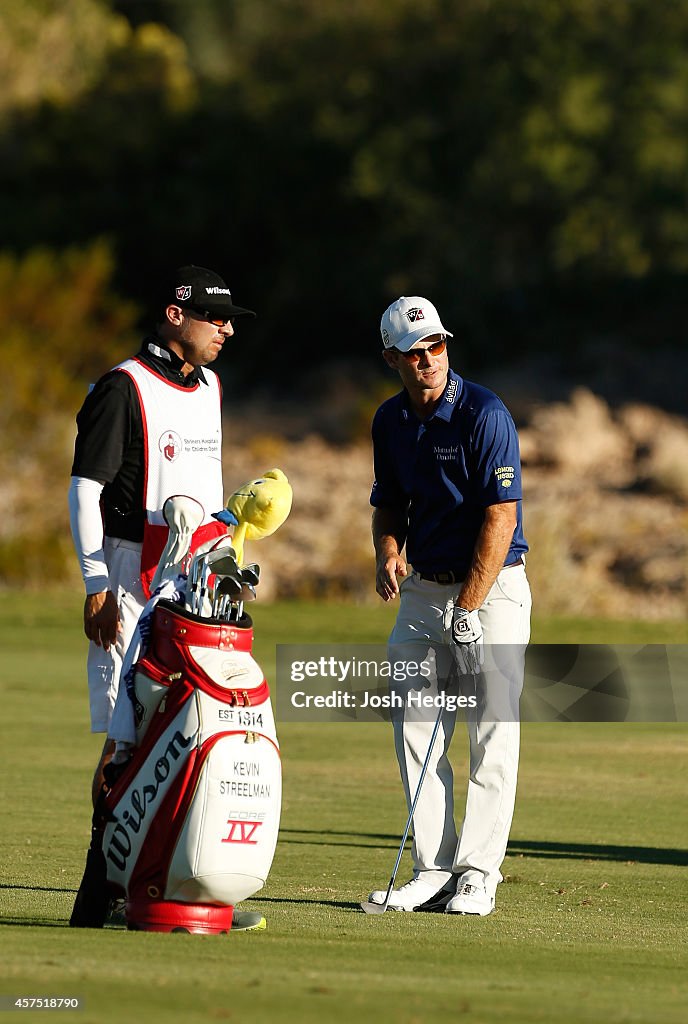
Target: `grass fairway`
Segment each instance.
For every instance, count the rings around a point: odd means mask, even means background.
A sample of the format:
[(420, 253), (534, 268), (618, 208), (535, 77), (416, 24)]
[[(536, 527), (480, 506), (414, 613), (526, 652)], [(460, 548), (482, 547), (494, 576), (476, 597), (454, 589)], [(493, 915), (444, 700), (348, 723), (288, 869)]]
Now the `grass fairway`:
[[(260, 909), (268, 919), (267, 931), (208, 937), (135, 933), (109, 926), (102, 932), (70, 930), (67, 925), (88, 839), (90, 776), (102, 742), (88, 733), (79, 596), (43, 601), (0, 596), (0, 674), (2, 681), (2, 826), (0, 830), (0, 937), (2, 941), (2, 996), (78, 996), (84, 1009), (60, 1015), (80, 1022), (143, 1021), (372, 1022), (414, 1024), (457, 1019), (487, 1024), (595, 1022), (682, 1024), (688, 1018), (686, 764), (687, 725), (525, 724), (519, 797), (496, 913), (486, 920), (400, 913), (368, 918), (357, 907), (372, 887), (386, 887), (406, 815), (388, 725), (284, 725), (280, 731), (284, 770), (284, 800), (281, 836), (268, 885), (243, 909)], [(394, 609), (295, 605), (264, 607), (256, 610), (256, 655), (270, 675), (274, 670), (274, 644), (287, 641), (384, 641)], [(535, 640), (687, 640), (686, 632), (647, 626), (644, 635), (624, 624), (536, 623)], [(462, 764), (462, 738), (457, 732), (455, 762)], [(23, 1019), (45, 1019), (46, 1012), (22, 1012)], [(406, 859), (398, 877), (409, 876)]]

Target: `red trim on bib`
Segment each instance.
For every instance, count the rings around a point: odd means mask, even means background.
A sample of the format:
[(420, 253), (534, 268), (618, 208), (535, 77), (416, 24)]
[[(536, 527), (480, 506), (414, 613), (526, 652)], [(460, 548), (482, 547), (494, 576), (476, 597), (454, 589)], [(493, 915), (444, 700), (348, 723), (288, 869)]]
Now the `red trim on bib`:
[(153, 376), (175, 390), (181, 391), (192, 395), (200, 386), (200, 382), (197, 380), (193, 386), (189, 387), (182, 385), (175, 384), (149, 367), (136, 357), (132, 357), (132, 361), (136, 363)]

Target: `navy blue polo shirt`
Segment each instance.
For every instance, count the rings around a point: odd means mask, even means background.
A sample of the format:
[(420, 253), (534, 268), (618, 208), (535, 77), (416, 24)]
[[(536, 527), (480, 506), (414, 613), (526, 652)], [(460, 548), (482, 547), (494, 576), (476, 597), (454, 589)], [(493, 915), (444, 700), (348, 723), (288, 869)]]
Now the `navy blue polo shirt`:
[(434, 413), (422, 422), (414, 413), (405, 390), (382, 404), (375, 414), (372, 427), (375, 475), (370, 501), (373, 507), (406, 510), (408, 518), (407, 558), (415, 570), (422, 573), (454, 572), (463, 578), (471, 564), (476, 541), (484, 519), (486, 506), (517, 499), (517, 524), (504, 565), (515, 563), (528, 549), (522, 528), (520, 455), (516, 430), (511, 415), (498, 397), (486, 388), (465, 380), (450, 370), (445, 391)]

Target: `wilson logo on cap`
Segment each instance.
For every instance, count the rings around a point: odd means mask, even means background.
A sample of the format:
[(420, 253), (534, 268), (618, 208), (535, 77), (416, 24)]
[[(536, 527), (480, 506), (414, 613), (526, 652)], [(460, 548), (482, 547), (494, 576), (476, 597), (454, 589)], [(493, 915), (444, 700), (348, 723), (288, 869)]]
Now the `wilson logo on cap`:
[(192, 287), (188, 285), (177, 286), (175, 291), (176, 297), (179, 301), (185, 301), (189, 299), (191, 295)]
[(418, 307), (415, 307), (408, 310), (405, 314), (410, 322), (415, 322), (419, 320), (423, 320), (425, 317), (422, 309)]

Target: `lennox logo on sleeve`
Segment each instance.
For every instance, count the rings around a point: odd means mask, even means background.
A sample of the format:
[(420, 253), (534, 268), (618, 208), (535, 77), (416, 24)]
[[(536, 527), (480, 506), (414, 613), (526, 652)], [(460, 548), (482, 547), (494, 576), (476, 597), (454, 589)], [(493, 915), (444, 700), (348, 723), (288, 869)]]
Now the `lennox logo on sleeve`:
[(511, 486), (515, 475), (514, 467), (508, 466), (495, 468), (495, 473), (497, 480), (503, 487), (508, 488)]

